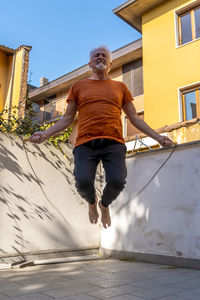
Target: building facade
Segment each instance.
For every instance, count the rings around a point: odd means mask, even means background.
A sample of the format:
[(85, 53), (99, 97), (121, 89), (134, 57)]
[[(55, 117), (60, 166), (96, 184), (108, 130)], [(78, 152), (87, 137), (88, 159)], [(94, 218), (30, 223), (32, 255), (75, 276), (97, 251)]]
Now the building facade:
[[(200, 132), (200, 62), (199, 58), (200, 48), (200, 0), (175, 0), (171, 1), (161, 0), (129, 0), (112, 11), (135, 29), (142, 33), (142, 39), (129, 44), (113, 52), (113, 67), (110, 73), (111, 78), (122, 81), (127, 85), (135, 98), (134, 102), (138, 114), (153, 128), (162, 134), (166, 134), (176, 142), (181, 143), (199, 140)], [(70, 86), (76, 81), (90, 76), (90, 70), (87, 64), (71, 72), (49, 83), (46, 79), (42, 79), (42, 86), (30, 92), (29, 97), (34, 103), (37, 114), (37, 118), (42, 121), (50, 121), (55, 119), (65, 111), (66, 107), (66, 99)], [(140, 138), (146, 137), (130, 124), (125, 115), (122, 115), (122, 119), (124, 131), (123, 134), (127, 138), (127, 142)], [(151, 139), (146, 138), (147, 144), (152, 147), (160, 146)]]
[(194, 141), (199, 140), (200, 134), (200, 127), (199, 123), (200, 113), (200, 61), (199, 57), (200, 49), (200, 1), (172, 0), (174, 1), (158, 0), (130, 0), (114, 10), (115, 13), (130, 25), (142, 33), (143, 56), (143, 62), (144, 104), (144, 118), (147, 123), (155, 129), (160, 129), (169, 133), (170, 137), (179, 143)]

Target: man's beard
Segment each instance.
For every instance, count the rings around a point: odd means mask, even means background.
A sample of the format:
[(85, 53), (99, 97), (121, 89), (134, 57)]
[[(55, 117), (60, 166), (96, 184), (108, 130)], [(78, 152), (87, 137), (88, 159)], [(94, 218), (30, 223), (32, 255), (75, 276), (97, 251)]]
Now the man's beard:
[(95, 69), (101, 70), (105, 70), (107, 67), (104, 63), (100, 62), (98, 63), (97, 63), (95, 67), (97, 68)]

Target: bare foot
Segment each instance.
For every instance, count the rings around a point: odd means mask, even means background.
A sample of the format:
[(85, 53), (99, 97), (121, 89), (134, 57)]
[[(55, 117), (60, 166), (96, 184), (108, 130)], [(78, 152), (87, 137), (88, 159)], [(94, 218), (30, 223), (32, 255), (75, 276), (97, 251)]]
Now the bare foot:
[(90, 223), (95, 224), (97, 223), (99, 215), (97, 211), (97, 206), (98, 200), (96, 197), (95, 202), (95, 203), (91, 205), (90, 203), (89, 206), (89, 217)]
[(99, 206), (101, 210), (101, 221), (103, 225), (104, 228), (106, 228), (110, 226), (111, 226), (111, 220), (110, 216), (109, 207), (104, 207), (101, 202), (100, 200), (99, 202)]

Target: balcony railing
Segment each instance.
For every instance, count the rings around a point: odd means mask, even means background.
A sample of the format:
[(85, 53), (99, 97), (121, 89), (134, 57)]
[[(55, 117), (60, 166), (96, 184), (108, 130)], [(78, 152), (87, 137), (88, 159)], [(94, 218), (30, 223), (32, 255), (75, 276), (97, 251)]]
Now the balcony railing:
[(34, 103), (33, 106), (34, 112), (35, 110), (35, 115), (34, 120), (38, 120), (40, 122), (45, 122), (52, 121), (56, 119), (64, 113), (67, 105), (66, 100), (66, 95), (65, 97), (59, 98), (57, 98), (49, 103), (45, 105), (40, 107), (40, 106)]

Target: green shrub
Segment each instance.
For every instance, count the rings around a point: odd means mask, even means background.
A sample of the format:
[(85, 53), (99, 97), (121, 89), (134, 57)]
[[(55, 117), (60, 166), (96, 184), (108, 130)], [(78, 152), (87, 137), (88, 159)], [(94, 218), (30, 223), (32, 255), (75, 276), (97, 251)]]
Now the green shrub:
[[(41, 124), (38, 120), (34, 120), (35, 113), (33, 109), (31, 101), (27, 98), (26, 105), (26, 109), (25, 116), (23, 117), (19, 117), (17, 116), (18, 112), (18, 107), (11, 107), (10, 112), (6, 107), (0, 115), (0, 132), (16, 134), (18, 136), (22, 136), (26, 137), (31, 136), (34, 132), (39, 131), (44, 131), (55, 124), (55, 121), (47, 123), (43, 123)], [(72, 131), (72, 128), (70, 127), (61, 132), (59, 135), (52, 137), (49, 138), (49, 140), (55, 147), (60, 148), (58, 143), (65, 143), (67, 142)], [(60, 117), (56, 119), (59, 121)]]

